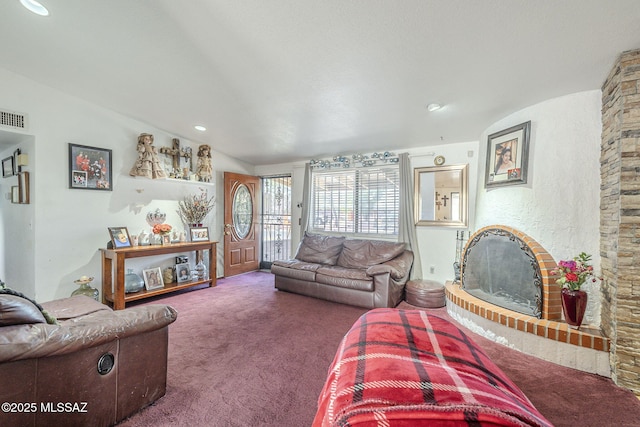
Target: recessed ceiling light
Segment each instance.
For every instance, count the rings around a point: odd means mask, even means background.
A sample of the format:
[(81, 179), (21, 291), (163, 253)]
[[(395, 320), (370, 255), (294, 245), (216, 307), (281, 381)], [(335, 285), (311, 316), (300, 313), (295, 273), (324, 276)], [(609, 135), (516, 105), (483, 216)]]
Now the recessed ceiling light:
[(442, 108), (442, 107), (440, 104), (436, 103), (432, 103), (427, 105), (427, 110), (430, 112), (436, 111)]
[(25, 8), (34, 13), (41, 16), (48, 16), (49, 12), (46, 7), (42, 5), (42, 4), (35, 0), (20, 0), (20, 2)]
[(206, 127), (205, 127), (201, 125), (198, 125), (194, 126), (194, 128), (199, 131), (203, 131), (202, 132), (206, 131)]

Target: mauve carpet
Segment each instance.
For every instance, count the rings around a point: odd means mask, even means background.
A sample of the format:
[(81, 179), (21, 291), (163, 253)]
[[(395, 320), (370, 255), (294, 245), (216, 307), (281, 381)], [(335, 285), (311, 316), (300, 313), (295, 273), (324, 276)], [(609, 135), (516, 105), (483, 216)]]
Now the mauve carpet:
[[(267, 272), (255, 272), (218, 280), (216, 288), (205, 288), (184, 292), (146, 303), (170, 304), (178, 311), (178, 320), (169, 327), (169, 349), (166, 396), (118, 425), (123, 427), (154, 426), (265, 426), (298, 427), (310, 426), (315, 414), (318, 396), (340, 340), (365, 309), (274, 290), (273, 275)], [(556, 365), (501, 346), (475, 334), (468, 332), (506, 374), (519, 386), (541, 413), (557, 426), (640, 426), (640, 401), (629, 391), (615, 386), (609, 379)], [(444, 308), (428, 311), (451, 320)], [(404, 302), (397, 308), (418, 309)]]

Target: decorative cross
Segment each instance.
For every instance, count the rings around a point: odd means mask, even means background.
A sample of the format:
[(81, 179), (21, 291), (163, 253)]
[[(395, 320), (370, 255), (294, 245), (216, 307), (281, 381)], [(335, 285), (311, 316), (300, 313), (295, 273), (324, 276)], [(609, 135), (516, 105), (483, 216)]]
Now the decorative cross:
[(447, 205), (447, 200), (451, 199), (450, 198), (449, 199), (446, 195), (442, 197), (442, 199), (444, 202), (444, 207), (448, 206)]
[(437, 208), (439, 210), (440, 210), (440, 206), (443, 204), (439, 201), (436, 202)]
[(172, 141), (172, 148), (166, 147), (160, 147), (160, 153), (167, 155), (172, 157), (172, 166), (174, 170), (180, 170), (180, 158), (183, 157), (188, 160), (189, 164), (189, 170), (192, 171), (192, 151), (190, 147), (184, 149), (180, 149), (180, 143), (179, 139), (175, 138)]

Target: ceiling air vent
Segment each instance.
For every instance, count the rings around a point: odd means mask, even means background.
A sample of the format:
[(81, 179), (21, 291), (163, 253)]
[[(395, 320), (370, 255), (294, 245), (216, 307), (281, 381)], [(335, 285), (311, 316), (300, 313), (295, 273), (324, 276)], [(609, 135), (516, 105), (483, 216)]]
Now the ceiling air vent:
[(20, 130), (25, 131), (28, 127), (28, 122), (26, 114), (22, 113), (0, 110), (0, 127), (8, 128), (14, 130)]

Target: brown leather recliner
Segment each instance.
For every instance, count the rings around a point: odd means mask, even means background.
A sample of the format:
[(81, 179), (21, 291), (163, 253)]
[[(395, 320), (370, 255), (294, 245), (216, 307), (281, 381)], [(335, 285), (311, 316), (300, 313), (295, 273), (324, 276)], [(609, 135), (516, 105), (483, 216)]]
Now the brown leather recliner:
[[(176, 311), (167, 305), (146, 305), (115, 311), (86, 296), (76, 296), (46, 303), (39, 307), (28, 300), (17, 296), (0, 294), (0, 404), (0, 425), (23, 426), (112, 426), (163, 396), (166, 390), (168, 327), (177, 317)], [(47, 312), (57, 318), (58, 324), (47, 324)]]

